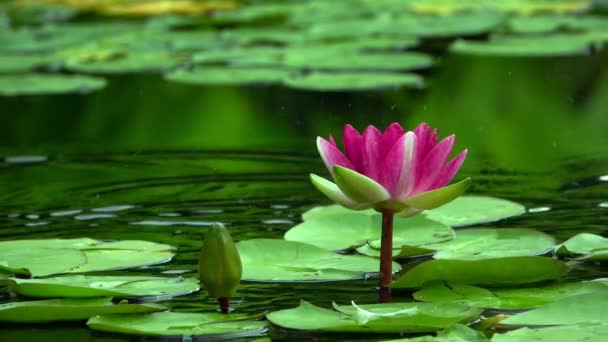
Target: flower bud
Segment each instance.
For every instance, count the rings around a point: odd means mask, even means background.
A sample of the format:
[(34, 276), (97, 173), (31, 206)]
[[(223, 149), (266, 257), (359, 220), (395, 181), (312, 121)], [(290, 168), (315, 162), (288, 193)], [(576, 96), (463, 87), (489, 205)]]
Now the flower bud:
[(237, 248), (231, 237), (230, 233), (223, 224), (217, 223), (210, 227), (205, 237), (204, 244), (201, 251), (199, 261), (199, 270), (200, 280), (211, 296), (222, 298), (227, 298), (233, 295), (239, 284), (242, 274), (242, 263)]

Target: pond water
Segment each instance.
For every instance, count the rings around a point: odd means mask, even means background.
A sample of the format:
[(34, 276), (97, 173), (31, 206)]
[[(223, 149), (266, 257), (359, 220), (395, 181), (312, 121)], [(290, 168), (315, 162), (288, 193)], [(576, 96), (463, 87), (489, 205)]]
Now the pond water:
[[(279, 85), (243, 86), (201, 86), (170, 83), (153, 74), (110, 75), (107, 87), (93, 93), (0, 97), (0, 240), (87, 237), (104, 240), (141, 239), (177, 246), (177, 256), (170, 263), (129, 271), (134, 274), (182, 274), (186, 277), (197, 277), (197, 258), (206, 228), (215, 222), (225, 223), (236, 241), (255, 238), (281, 238), (288, 229), (301, 221), (301, 213), (314, 206), (330, 202), (309, 183), (308, 173), (328, 175), (315, 147), (316, 136), (340, 136), (343, 124), (351, 123), (362, 130), (368, 123), (382, 127), (397, 121), (410, 128), (425, 120), (443, 135), (457, 134), (456, 151), (467, 147), (470, 153), (456, 179), (470, 176), (474, 181), (469, 193), (490, 195), (520, 202), (528, 208), (528, 213), (487, 226), (532, 228), (547, 232), (562, 241), (582, 231), (605, 235), (608, 228), (608, 55), (604, 52), (576, 57), (516, 58), (470, 57), (450, 54), (430, 44), (426, 48), (438, 61), (436, 68), (424, 72), (427, 88), (353, 92), (322, 92), (291, 89)], [(377, 303), (377, 278), (355, 281), (303, 284), (242, 283), (232, 303), (238, 312), (254, 313), (296, 307), (301, 299), (329, 309), (332, 303)], [(83, 323), (39, 325), (0, 324), (0, 341), (97, 341), (148, 340), (152, 339), (89, 331)], [(203, 291), (163, 302), (176, 312), (215, 311), (216, 301)], [(377, 340), (378, 335), (309, 334), (271, 328), (269, 335), (276, 340)], [(567, 276), (576, 279), (608, 277), (606, 266), (592, 263), (581, 266)], [(0, 303), (17, 300), (0, 291)], [(409, 300), (409, 293), (396, 293), (396, 301)]]

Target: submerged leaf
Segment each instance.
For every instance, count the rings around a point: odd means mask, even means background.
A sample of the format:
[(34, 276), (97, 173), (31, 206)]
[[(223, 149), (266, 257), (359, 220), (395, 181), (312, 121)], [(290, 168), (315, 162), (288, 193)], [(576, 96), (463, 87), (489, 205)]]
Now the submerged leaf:
[(347, 91), (370, 90), (378, 90), (390, 88), (398, 88), (402, 87), (421, 88), (425, 85), (422, 77), (418, 75), (406, 73), (366, 72), (355, 72), (351, 71), (345, 72), (323, 72), (315, 71), (310, 73), (301, 73), (292, 75), (284, 80), (284, 84), (291, 87), (301, 89), (317, 91)]

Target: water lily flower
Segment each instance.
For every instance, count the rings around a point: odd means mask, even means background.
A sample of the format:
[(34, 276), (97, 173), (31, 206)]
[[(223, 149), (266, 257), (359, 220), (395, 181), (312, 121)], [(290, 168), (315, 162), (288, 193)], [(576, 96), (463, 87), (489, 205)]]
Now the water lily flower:
[(470, 182), (469, 178), (454, 184), (448, 185), (466, 158), (467, 150), (463, 151), (450, 161), (447, 161), (455, 144), (455, 136), (451, 135), (437, 143), (437, 129), (433, 130), (424, 122), (412, 131), (406, 131), (397, 123), (392, 123), (383, 133), (373, 126), (368, 126), (362, 135), (350, 125), (346, 125), (343, 132), (344, 154), (340, 151), (334, 139), (330, 135), (329, 140), (317, 137), (317, 145), (319, 152), (335, 183), (314, 174), (310, 175), (312, 183), (331, 200), (345, 207), (356, 210), (373, 208), (379, 211), (390, 211), (400, 216), (410, 216), (427, 209), (432, 209), (447, 203), (461, 195), (467, 188)]
[(368, 126), (362, 135), (350, 125), (345, 125), (343, 133), (344, 153), (341, 152), (332, 136), (328, 140), (318, 137), (317, 144), (319, 152), (335, 183), (314, 174), (310, 175), (312, 183), (331, 200), (345, 207), (356, 210), (372, 208), (382, 213), (382, 224), (380, 262), (380, 295), (382, 301), (387, 301), (390, 294), (389, 286), (392, 280), (392, 250), (393, 218), (395, 214), (401, 216), (412, 216), (424, 210), (436, 208), (453, 200), (465, 192), (470, 183), (470, 178), (448, 185), (461, 166), (467, 154), (466, 149), (448, 161), (455, 142), (455, 136), (451, 135), (437, 143), (437, 129), (433, 130), (424, 122), (412, 131), (406, 131), (397, 123), (392, 123), (383, 133), (373, 126)]

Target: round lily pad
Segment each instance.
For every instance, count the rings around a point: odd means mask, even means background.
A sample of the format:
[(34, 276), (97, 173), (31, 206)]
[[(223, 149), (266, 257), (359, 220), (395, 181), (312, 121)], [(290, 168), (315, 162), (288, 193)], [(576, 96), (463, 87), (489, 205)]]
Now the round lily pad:
[(133, 304), (125, 303), (111, 304), (111, 297), (105, 298), (87, 298), (53, 299), (30, 301), (5, 303), (0, 305), (0, 322), (25, 323), (38, 323), (64, 321), (73, 321), (86, 320), (92, 316), (104, 314), (125, 314), (146, 313), (165, 310), (167, 309), (164, 305), (146, 303), (144, 304)]
[(429, 218), (448, 225), (452, 227), (459, 227), (487, 223), (498, 221), (506, 218), (523, 214), (526, 211), (523, 205), (503, 199), (484, 196), (462, 196), (441, 207), (423, 212)]
[(548, 257), (532, 256), (518, 257), (497, 258), (474, 260), (432, 260), (423, 262), (410, 269), (400, 278), (390, 285), (394, 288), (419, 288), (432, 281), (445, 281), (462, 284), (486, 285), (496, 287), (538, 283), (544, 281), (557, 279), (569, 269), (565, 263)]
[(126, 334), (175, 336), (179, 335), (188, 336), (203, 336), (207, 338), (233, 338), (257, 336), (263, 335), (266, 330), (266, 322), (254, 320), (260, 316), (237, 314), (205, 313), (187, 313), (161, 312), (142, 315), (109, 315), (92, 317), (87, 323), (89, 329)]
[(421, 301), (439, 303), (458, 303), (482, 308), (505, 309), (509, 310), (514, 309), (527, 309), (541, 306), (555, 301), (564, 298), (586, 293), (608, 293), (608, 282), (604, 281), (585, 281), (581, 282), (557, 283), (539, 287), (510, 288), (496, 289), (489, 290), (470, 285), (456, 284), (447, 284), (438, 282), (427, 285), (420, 290), (414, 293), (414, 298)]
[(144, 241), (133, 241), (103, 242), (86, 238), (76, 239), (20, 240), (0, 242), (0, 269), (18, 274), (35, 276), (39, 277), (62, 273), (77, 273), (130, 268), (162, 263), (170, 260), (174, 255), (172, 246)]
[(594, 324), (598, 324), (605, 323), (605, 318), (608, 317), (608, 307), (606, 304), (608, 301), (608, 293), (604, 292), (593, 292), (567, 297), (546, 305), (542, 307), (514, 315), (505, 319), (500, 322), (501, 325), (532, 326), (561, 325)]
[(608, 239), (601, 236), (590, 233), (579, 233), (556, 247), (556, 252), (561, 255), (576, 255), (580, 256), (580, 259), (589, 260), (608, 260)]
[(184, 83), (206, 85), (231, 85), (254, 84), (266, 84), (279, 82), (289, 75), (289, 71), (285, 69), (275, 68), (262, 68), (244, 67), (240, 68), (234, 67), (197, 67), (191, 70), (177, 70), (166, 75), (166, 79), (170, 81)]
[(267, 315), (267, 319), (273, 324), (284, 328), (310, 331), (388, 333), (397, 333), (432, 332), (462, 322), (468, 322), (478, 317), (482, 310), (457, 304), (401, 303), (359, 305), (344, 306), (334, 305), (335, 311), (317, 307), (303, 300), (297, 308), (277, 311)]
[(10, 287), (11, 291), (23, 296), (48, 298), (65, 297), (95, 297), (110, 296), (123, 298), (144, 297), (157, 297), (164, 298), (187, 294), (199, 290), (198, 281), (194, 279), (185, 279), (181, 277), (172, 278), (139, 276), (104, 276), (71, 275), (37, 279), (28, 279), (12, 278), (5, 281)]
[(512, 57), (549, 57), (558, 56), (581, 55), (589, 54), (595, 41), (602, 41), (593, 35), (585, 34), (557, 35), (554, 34), (550, 35), (533, 37), (523, 36), (497, 36), (488, 41), (474, 41), (460, 40), (453, 43), (449, 50), (453, 52), (463, 54), (489, 56)]
[(320, 70), (403, 70), (412, 70), (426, 68), (431, 66), (433, 62), (432, 57), (421, 53), (410, 52), (396, 53), (361, 53), (345, 51), (341, 49), (330, 50), (324, 47), (318, 48), (311, 48), (287, 50), (282, 63), (288, 67)]
[(404, 73), (353, 72), (320, 72), (316, 71), (309, 73), (292, 75), (284, 80), (284, 84), (291, 87), (301, 89), (319, 91), (346, 91), (369, 90), (378, 90), (390, 88), (410, 87), (415, 88), (420, 88), (424, 87), (424, 81), (422, 77), (416, 74)]
[(32, 95), (45, 94), (74, 93), (75, 92), (86, 93), (104, 88), (107, 82), (104, 79), (91, 76), (77, 75), (39, 74), (29, 73), (31, 74), (8, 74), (0, 75), (0, 96)]
[[(268, 239), (241, 240), (237, 245), (243, 267), (243, 280), (254, 281), (287, 282), (328, 281), (359, 279), (364, 278), (366, 274), (379, 272), (379, 263), (377, 259), (371, 257), (339, 254), (311, 245), (300, 242)], [(397, 264), (393, 262), (393, 269), (396, 273), (402, 268)]]
[[(341, 250), (360, 247), (369, 242), (378, 247), (381, 234), (381, 214), (370, 215), (351, 211), (343, 214), (325, 215), (312, 219), (308, 219), (292, 228), (284, 236), (286, 240), (303, 242), (330, 250)], [(409, 218), (395, 218), (393, 226), (393, 243), (396, 247), (406, 244), (413, 246), (417, 246), (449, 240), (453, 238), (454, 234), (453, 230), (448, 226), (421, 216), (417, 216)]]
[(369, 209), (358, 211), (354, 211), (350, 209), (345, 208), (339, 205), (329, 205), (327, 206), (317, 206), (310, 209), (306, 211), (302, 214), (302, 220), (305, 221), (321, 217), (326, 215), (347, 214), (358, 213), (356, 214), (375, 215), (379, 214), (375, 210)]

